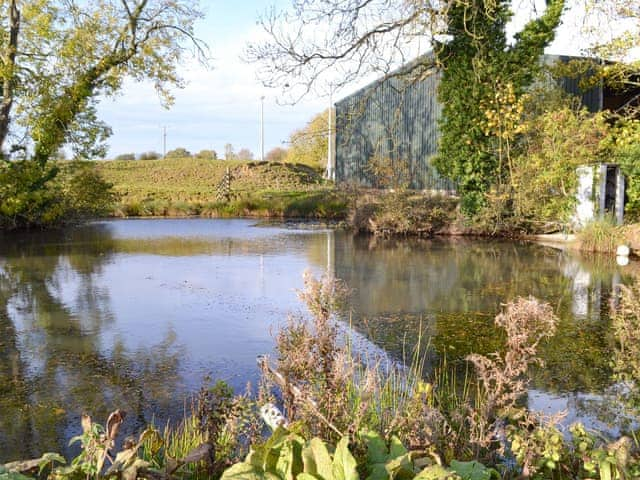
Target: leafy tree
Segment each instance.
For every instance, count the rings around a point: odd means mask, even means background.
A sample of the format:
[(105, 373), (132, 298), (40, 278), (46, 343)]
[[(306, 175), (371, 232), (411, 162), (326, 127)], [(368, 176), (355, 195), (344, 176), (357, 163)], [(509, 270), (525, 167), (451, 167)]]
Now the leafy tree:
[[(193, 35), (193, 24), (201, 15), (194, 0), (96, 0), (89, 2), (61, 0), (8, 0), (0, 3), (0, 23), (3, 33), (0, 37), (0, 87), (3, 93), (0, 108), (0, 155), (5, 163), (3, 169), (5, 180), (13, 182), (11, 189), (17, 195), (37, 196), (38, 191), (45, 195), (47, 183), (55, 179), (58, 169), (49, 162), (64, 144), (70, 145), (75, 158), (91, 158), (104, 155), (104, 142), (111, 130), (97, 118), (96, 109), (98, 96), (110, 97), (117, 94), (125, 78), (153, 81), (166, 106), (172, 102), (169, 87), (182, 84), (176, 67), (188, 50), (184, 41), (188, 41), (194, 53), (204, 59), (204, 46)], [(12, 204), (11, 210), (26, 222), (33, 218), (32, 206), (22, 205), (25, 215), (20, 215), (12, 197), (0, 197), (0, 206)], [(9, 159), (21, 158), (30, 164), (7, 163)]]
[(218, 159), (217, 152), (214, 150), (201, 150), (201, 151), (196, 154), (195, 153), (195, 158), (202, 159), (212, 160), (216, 160)]
[(621, 88), (635, 88), (640, 87), (640, 59), (637, 54), (637, 50), (640, 46), (640, 6), (636, 0), (586, 0), (586, 7), (588, 14), (591, 18), (585, 24), (584, 33), (592, 39), (593, 44), (590, 49), (595, 58), (613, 61), (603, 64), (599, 62), (583, 62), (584, 67), (595, 73), (594, 81), (604, 81), (609, 84)]
[(326, 164), (327, 158), (328, 138), (328, 110), (316, 115), (312, 119), (304, 128), (297, 130), (291, 134), (289, 141), (290, 145), (286, 158), (286, 162), (305, 164), (317, 168), (323, 168)]
[(266, 155), (265, 160), (269, 162), (283, 162), (286, 158), (288, 153), (287, 149), (280, 147), (275, 147), (269, 151)]
[(179, 147), (174, 149), (167, 152), (166, 154), (166, 158), (172, 158), (176, 159), (183, 158), (191, 158), (192, 154), (186, 149), (182, 147)]
[(552, 41), (564, 7), (564, 0), (548, 1), (546, 10), (539, 18), (531, 21), (517, 34), (513, 45), (508, 45), (505, 28), (512, 15), (509, 1), (478, 0), (471, 2), (454, 2), (448, 13), (448, 31), (451, 41), (435, 45), (437, 57), (443, 68), (438, 94), (443, 107), (440, 129), (441, 133), (438, 155), (434, 163), (441, 173), (457, 182), (462, 198), (462, 208), (469, 213), (476, 212), (484, 200), (484, 194), (491, 185), (502, 183), (506, 170), (499, 147), (495, 148), (495, 142), (501, 143), (506, 139), (483, 127), (486, 123), (486, 106), (497, 99), (504, 104), (500, 97), (507, 94), (513, 97), (511, 104), (523, 95), (539, 70), (540, 58), (546, 46)]
[(619, 164), (626, 178), (626, 182), (625, 186), (626, 190), (627, 202), (625, 206), (625, 214), (627, 218), (632, 221), (638, 221), (640, 218), (640, 120), (632, 118), (620, 117), (617, 121), (605, 143), (607, 151), (613, 161)]
[(237, 159), (239, 160), (246, 161), (250, 161), (254, 159), (254, 155), (250, 150), (246, 148), (243, 148), (238, 151), (237, 155)]
[(513, 176), (514, 188), (513, 198), (514, 204), (514, 212), (518, 218), (534, 220), (536, 222), (566, 222), (570, 219), (574, 211), (577, 183), (576, 170), (579, 166), (593, 164), (600, 160), (601, 144), (609, 131), (604, 113), (593, 114), (582, 108), (578, 110), (565, 107), (548, 111), (523, 122), (522, 131), (524, 145), (523, 152), (514, 158)]
[(148, 151), (150, 152), (145, 152), (140, 154), (139, 157), (140, 160), (155, 160), (160, 158), (161, 156), (160, 154), (154, 151)]
[(115, 157), (115, 160), (120, 161), (132, 161), (136, 159), (136, 157), (134, 153), (126, 153), (124, 154), (120, 154)]

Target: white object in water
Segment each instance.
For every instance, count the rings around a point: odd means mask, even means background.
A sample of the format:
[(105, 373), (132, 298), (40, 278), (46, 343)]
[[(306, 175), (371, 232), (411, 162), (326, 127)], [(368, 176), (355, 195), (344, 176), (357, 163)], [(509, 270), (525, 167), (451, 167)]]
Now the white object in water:
[(620, 266), (627, 266), (629, 263), (629, 257), (627, 256), (618, 255), (616, 258), (617, 264)]
[(617, 247), (617, 251), (616, 252), (617, 256), (621, 256), (628, 257), (630, 254), (630, 248), (626, 245), (621, 245)]

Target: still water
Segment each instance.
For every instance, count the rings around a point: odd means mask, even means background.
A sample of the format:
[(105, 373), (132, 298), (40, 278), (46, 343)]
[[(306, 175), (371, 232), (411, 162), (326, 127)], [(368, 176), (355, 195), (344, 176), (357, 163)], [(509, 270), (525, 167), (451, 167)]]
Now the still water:
[(355, 329), (370, 349), (381, 349), (398, 359), (415, 344), (419, 331), (430, 341), (429, 365), (445, 356), (454, 363), (470, 352), (487, 353), (499, 350), (504, 339), (493, 327), (493, 319), (501, 304), (518, 296), (533, 295), (550, 302), (561, 319), (557, 335), (542, 348), (546, 367), (533, 372), (533, 387), (527, 400), (532, 407), (548, 411), (568, 409), (570, 418), (606, 425), (611, 414), (604, 392), (611, 386), (609, 363), (612, 343), (606, 308), (615, 286), (629, 281), (624, 270), (604, 259), (589, 260), (539, 245), (457, 239), (380, 241), (334, 230), (255, 225), (251, 220), (122, 220), (101, 222), (64, 231), (0, 236), (0, 463), (52, 451), (67, 452), (67, 439), (78, 433), (80, 413), (88, 412), (101, 422), (113, 408), (126, 409), (129, 432), (154, 421), (161, 425), (182, 415), (189, 396), (208, 378), (225, 379), (238, 389), (257, 378), (256, 355), (272, 352), (274, 329), (290, 315), (303, 311), (294, 291), (302, 287), (302, 272), (332, 271), (352, 288), (351, 310), (342, 314), (345, 327)]

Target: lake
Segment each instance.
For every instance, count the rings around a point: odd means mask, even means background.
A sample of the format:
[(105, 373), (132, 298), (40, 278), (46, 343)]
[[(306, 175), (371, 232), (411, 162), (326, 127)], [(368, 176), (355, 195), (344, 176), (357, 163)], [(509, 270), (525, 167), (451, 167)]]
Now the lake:
[(607, 314), (609, 301), (618, 285), (628, 282), (626, 271), (607, 258), (583, 258), (555, 249), (527, 243), (462, 239), (406, 240), (381, 240), (332, 229), (281, 225), (258, 225), (249, 220), (157, 219), (106, 221), (60, 231), (0, 235), (0, 462), (37, 456), (46, 451), (68, 453), (67, 440), (78, 433), (80, 413), (88, 412), (101, 424), (115, 407), (128, 411), (127, 431), (139, 430), (151, 421), (163, 426), (167, 420), (180, 418), (189, 405), (189, 397), (208, 379), (224, 379), (239, 390), (258, 378), (256, 356), (273, 351), (273, 335), (289, 314), (304, 313), (296, 295), (306, 268), (319, 275), (328, 269), (353, 289), (349, 309), (339, 316), (346, 330), (353, 329), (362, 347), (385, 353), (398, 360), (415, 346), (419, 331), (429, 344), (428, 367), (445, 357), (456, 366), (470, 352), (489, 353), (500, 349), (504, 338), (493, 326), (493, 318), (506, 301), (531, 294), (550, 303), (561, 319), (556, 336), (541, 348), (546, 367), (535, 370), (528, 400), (530, 407), (551, 412), (568, 409), (568, 420), (578, 419), (605, 429), (613, 424), (613, 413), (606, 394), (611, 385), (610, 359), (613, 342)]

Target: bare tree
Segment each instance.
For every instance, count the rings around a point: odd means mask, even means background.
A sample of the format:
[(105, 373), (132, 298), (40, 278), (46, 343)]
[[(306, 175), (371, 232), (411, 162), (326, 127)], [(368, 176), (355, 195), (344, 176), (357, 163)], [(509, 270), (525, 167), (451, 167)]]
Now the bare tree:
[(432, 48), (437, 37), (446, 31), (446, 13), (452, 0), (294, 0), (290, 11), (269, 10), (260, 20), (268, 41), (254, 43), (247, 47), (245, 54), (247, 60), (261, 64), (259, 75), (265, 86), (285, 88), (289, 100), (295, 102), (310, 91), (315, 86), (331, 83), (331, 89), (338, 89), (354, 80), (374, 74), (378, 76), (389, 74), (392, 70)]

